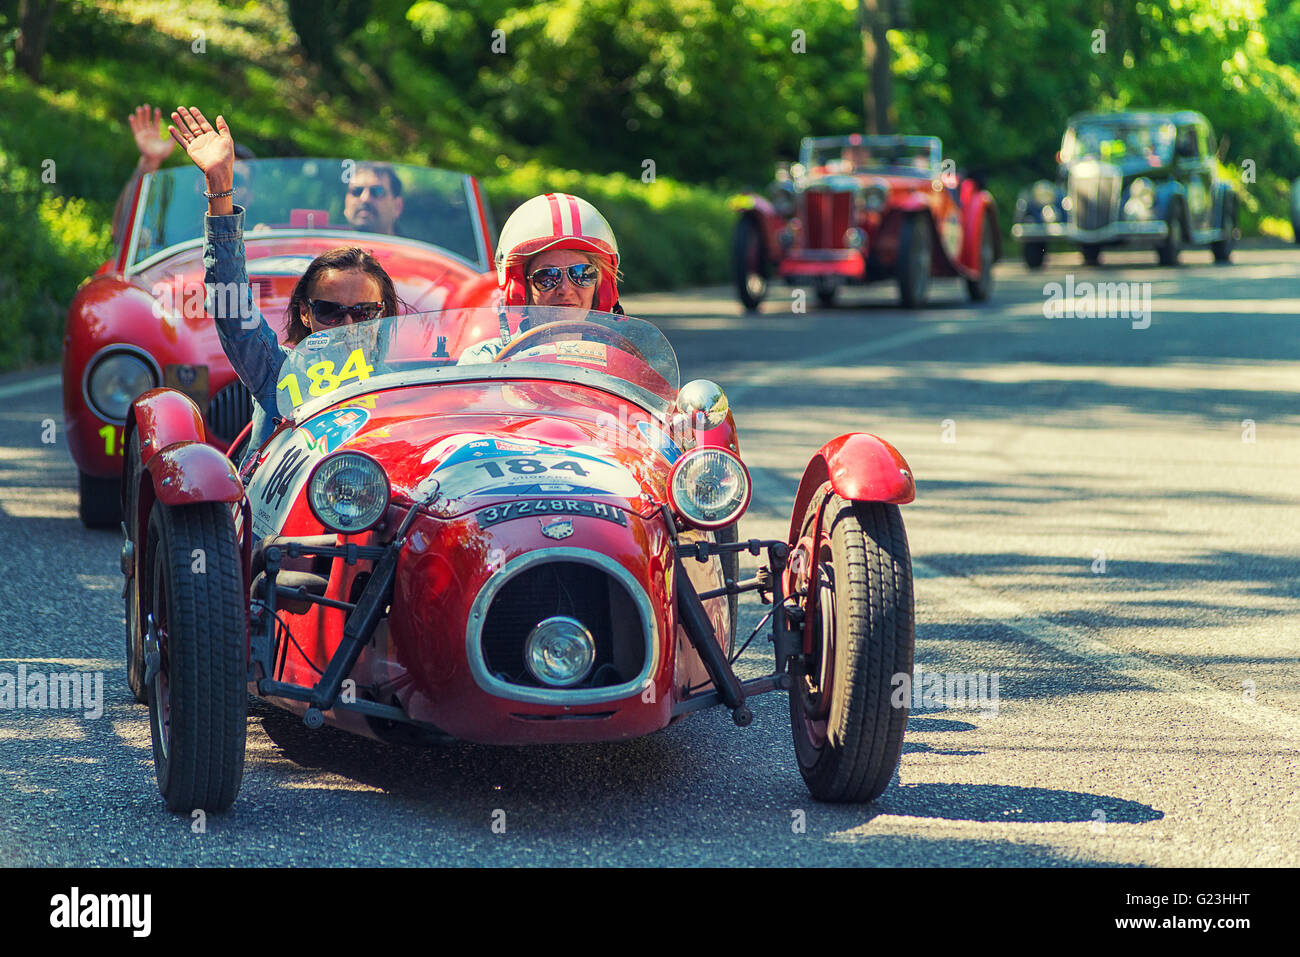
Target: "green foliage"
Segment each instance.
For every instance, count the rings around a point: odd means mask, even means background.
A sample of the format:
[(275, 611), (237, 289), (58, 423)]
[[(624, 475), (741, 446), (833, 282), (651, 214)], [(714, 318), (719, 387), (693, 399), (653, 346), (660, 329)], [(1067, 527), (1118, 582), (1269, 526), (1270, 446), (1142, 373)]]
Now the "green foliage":
[(14, 368), (59, 357), (64, 317), (78, 284), (104, 260), (110, 248), (108, 211), (80, 199), (69, 199), (57, 194), (50, 184), (42, 183), (39, 172), (15, 165), (0, 151), (0, 307), (0, 368)]
[(620, 244), (623, 293), (678, 287), (725, 282), (728, 266), (727, 250), (736, 215), (728, 208), (726, 199), (716, 193), (660, 177), (650, 184), (619, 174), (598, 175), (550, 168), (535, 162), (481, 181), (496, 222), (501, 224), (522, 201), (548, 191), (570, 192), (591, 201), (609, 221)]

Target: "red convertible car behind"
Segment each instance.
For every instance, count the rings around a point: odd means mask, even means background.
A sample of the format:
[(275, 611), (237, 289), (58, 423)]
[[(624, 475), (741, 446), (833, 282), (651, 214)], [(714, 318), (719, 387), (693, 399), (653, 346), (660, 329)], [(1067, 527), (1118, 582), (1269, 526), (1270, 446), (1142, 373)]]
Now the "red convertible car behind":
[[(70, 451), (79, 473), (79, 515), (88, 527), (115, 527), (121, 521), (120, 492), (125, 421), (132, 399), (150, 388), (168, 385), (194, 400), (203, 419), (204, 440), (225, 449), (251, 418), (251, 399), (225, 356), (204, 305), (202, 226), (206, 204), (202, 174), (194, 167), (176, 167), (145, 176), (133, 198), (122, 248), (79, 290), (71, 305), (65, 329), (63, 360), (64, 420)], [(493, 230), (476, 181), (463, 173), (392, 163), (405, 206), (394, 235), (357, 231), (343, 217), (344, 193), (357, 161), (330, 159), (264, 159), (238, 163), (235, 201), (250, 209), (246, 244), (249, 278), (262, 313), (274, 322), (282, 315), (295, 282), (313, 258), (331, 248), (354, 244), (372, 251), (392, 277), (399, 297), (414, 311), (490, 303), (497, 287), (491, 268)]]
[(739, 298), (746, 309), (756, 310), (767, 295), (769, 283), (778, 279), (795, 286), (811, 285), (823, 307), (832, 304), (840, 287), (893, 279), (898, 285), (900, 302), (907, 309), (925, 305), (931, 278), (954, 277), (964, 280), (971, 300), (987, 300), (992, 290), (992, 266), (1002, 253), (997, 213), (991, 194), (973, 179), (957, 175), (955, 164), (943, 158), (940, 140), (930, 136), (875, 136), (855, 135), (803, 139), (799, 163), (779, 173), (767, 196), (748, 194), (737, 201), (740, 214), (734, 238), (733, 271)]

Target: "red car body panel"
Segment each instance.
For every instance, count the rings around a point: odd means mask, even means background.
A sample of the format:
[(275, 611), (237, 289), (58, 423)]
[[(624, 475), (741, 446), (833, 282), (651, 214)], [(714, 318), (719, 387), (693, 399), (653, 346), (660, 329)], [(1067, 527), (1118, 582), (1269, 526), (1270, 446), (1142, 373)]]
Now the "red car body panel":
[(853, 433), (838, 437), (824, 445), (811, 459), (802, 477), (794, 501), (789, 541), (792, 545), (797, 542), (801, 531), (800, 525), (809, 503), (820, 489), (829, 484), (832, 492), (847, 500), (907, 504), (915, 499), (915, 483), (910, 467), (901, 454), (887, 441), (871, 434)]
[(180, 506), (208, 502), (237, 502), (243, 499), (244, 489), (232, 464), (220, 451), (202, 442), (186, 441), (169, 445), (151, 457), (146, 466), (150, 474), (156, 500), (170, 506)]
[[(140, 223), (143, 184), (132, 195), (130, 225), (123, 246), (78, 291), (69, 309), (63, 345), (63, 399), (65, 428), (72, 457), (79, 471), (102, 479), (121, 475), (124, 421), (104, 417), (88, 400), (85, 383), (91, 360), (102, 350), (118, 346), (147, 357), (161, 384), (181, 387), (194, 399), (207, 425), (206, 439), (224, 450), (247, 420), (222, 414), (232, 427), (224, 435), (210, 418), (212, 399), (238, 382), (205, 309), (201, 246), (179, 246), (176, 253), (137, 271), (128, 269), (127, 256)], [(284, 235), (273, 229), (257, 230), (251, 213), (244, 233), (248, 273), (263, 315), (283, 342), (286, 305), (301, 270), (313, 257), (343, 244), (363, 246), (378, 259), (392, 278), (399, 298), (412, 311), (490, 304), (497, 292), (495, 273), (473, 269), (466, 261), (429, 244), (407, 239), (322, 230), (306, 235)], [(492, 238), (476, 182), (472, 189), (482, 236), (490, 254)], [(192, 378), (192, 386), (170, 380), (180, 373)], [(231, 391), (222, 408), (233, 406), (237, 393)]]

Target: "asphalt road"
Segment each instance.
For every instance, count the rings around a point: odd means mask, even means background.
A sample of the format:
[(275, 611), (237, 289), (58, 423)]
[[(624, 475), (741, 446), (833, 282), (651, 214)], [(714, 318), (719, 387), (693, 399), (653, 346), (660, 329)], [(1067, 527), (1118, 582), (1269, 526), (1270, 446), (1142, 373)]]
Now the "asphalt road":
[[(826, 439), (858, 429), (886, 436), (911, 462), (919, 495), (904, 511), (916, 571), (917, 665), (927, 673), (998, 675), (997, 708), (919, 707), (910, 719), (898, 781), (872, 806), (824, 806), (809, 798), (795, 765), (784, 696), (754, 698), (754, 725), (738, 730), (721, 710), (700, 713), (659, 734), (623, 744), (522, 749), (457, 745), (431, 751), (387, 746), (328, 730), (310, 732), (293, 716), (254, 706), (244, 787), (232, 812), (197, 823), (165, 812), (154, 783), (146, 710), (130, 703), (125, 684), (117, 533), (84, 531), (75, 517), (75, 474), (63, 442), (57, 368), (0, 380), (1, 669), (104, 672), (104, 714), (0, 709), (0, 865), (1114, 865), (1299, 865), (1300, 617), (1300, 412), (1300, 250), (1254, 246), (1223, 268), (1203, 252), (1185, 253), (1181, 269), (1155, 267), (1153, 254), (1110, 255), (1099, 269), (1063, 253), (1032, 275), (1016, 262), (999, 263), (993, 301), (972, 306), (956, 281), (935, 283), (929, 310), (900, 312), (888, 286), (848, 292), (835, 309), (796, 312), (783, 288), (758, 316), (743, 316), (728, 290), (627, 299), (628, 311), (658, 321), (678, 348), (684, 378), (713, 377), (730, 393), (757, 490), (741, 536), (782, 536), (802, 466)], [(1150, 325), (1127, 318), (1044, 318), (1044, 283), (1088, 280), (1150, 283)], [(743, 664), (757, 675), (767, 646), (757, 642)], [(53, 443), (41, 442), (47, 419), (59, 424)], [(743, 603), (744, 620), (757, 622), (760, 605)]]

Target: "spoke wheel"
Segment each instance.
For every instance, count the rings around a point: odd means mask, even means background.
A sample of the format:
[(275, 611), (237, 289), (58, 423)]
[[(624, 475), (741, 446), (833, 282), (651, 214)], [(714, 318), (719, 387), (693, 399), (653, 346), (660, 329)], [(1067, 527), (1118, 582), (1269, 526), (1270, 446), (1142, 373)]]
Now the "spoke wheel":
[[(146, 667), (144, 641), (147, 613), (141, 615), (142, 569), (147, 573), (150, 567), (140, 561), (138, 551), (134, 571), (127, 583), (125, 602), (125, 643), (127, 680), (130, 692), (136, 703), (147, 704), (148, 696), (145, 680)], [(130, 482), (127, 489), (127, 513), (124, 519), (128, 527), (128, 532), (134, 537), (134, 521), (138, 506), (138, 488), (140, 451), (138, 431), (133, 431), (128, 447), (126, 460), (130, 468), (136, 475)], [(138, 550), (141, 544), (136, 541), (135, 545)]]
[(246, 656), (247, 611), (239, 553), (230, 511), (222, 502), (172, 508), (158, 503), (150, 515), (148, 559), (149, 588), (146, 625), (147, 689), (157, 784), (170, 811), (224, 811), (232, 805), (242, 780), (247, 721)]
[[(818, 594), (812, 653), (804, 657), (790, 694), (791, 720), (797, 763), (813, 798), (830, 802), (867, 802), (883, 793), (898, 765), (908, 712), (906, 699), (896, 708), (891, 701), (897, 675), (912, 673), (914, 630), (910, 557), (900, 513), (895, 505), (849, 502), (832, 495), (824, 514), (821, 540), (814, 545), (810, 587)], [(805, 516), (804, 537), (810, 536), (818, 504), (816, 499)]]

